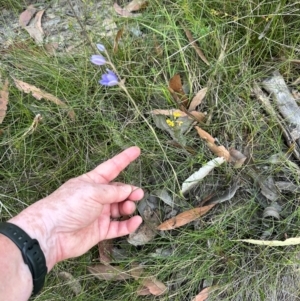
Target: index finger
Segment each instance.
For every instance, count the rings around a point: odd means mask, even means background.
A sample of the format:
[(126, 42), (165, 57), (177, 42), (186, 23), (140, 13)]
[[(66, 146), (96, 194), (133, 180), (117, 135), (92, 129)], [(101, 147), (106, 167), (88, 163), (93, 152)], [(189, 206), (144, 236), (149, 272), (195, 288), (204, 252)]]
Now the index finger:
[(87, 176), (91, 179), (96, 183), (101, 184), (109, 183), (119, 175), (121, 171), (122, 171), (133, 161), (140, 156), (140, 149), (135, 146), (127, 149), (110, 159), (99, 165), (91, 171), (85, 174)]

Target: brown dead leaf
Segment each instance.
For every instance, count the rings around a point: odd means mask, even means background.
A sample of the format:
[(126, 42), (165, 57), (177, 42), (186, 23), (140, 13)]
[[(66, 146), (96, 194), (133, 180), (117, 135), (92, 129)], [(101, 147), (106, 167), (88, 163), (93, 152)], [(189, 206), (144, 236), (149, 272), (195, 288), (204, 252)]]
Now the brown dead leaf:
[(150, 290), (146, 287), (141, 285), (141, 286), (138, 287), (137, 292), (136, 292), (138, 296), (144, 296), (151, 295), (151, 294)]
[(0, 92), (0, 123), (1, 125), (6, 115), (8, 100), (9, 94), (8, 90), (8, 86), (9, 84), (8, 79), (6, 79), (2, 89)]
[(59, 45), (57, 42), (50, 42), (52, 43), (48, 43), (44, 45), (44, 47), (47, 53), (51, 55), (51, 56), (56, 54), (56, 50), (58, 49)]
[[(19, 90), (24, 92), (28, 94), (29, 93), (31, 92), (33, 97), (37, 99), (37, 100), (41, 100), (43, 98), (52, 102), (59, 106), (60, 106), (64, 108), (68, 108), (68, 106), (63, 102), (59, 99), (51, 94), (25, 82), (13, 78), (16, 86)], [(68, 114), (71, 119), (75, 121), (75, 113), (73, 110), (69, 110)]]
[(19, 23), (21, 27), (26, 27), (29, 23), (36, 11), (36, 7), (35, 9), (33, 5), (29, 5), (26, 10), (20, 14), (19, 19)]
[(41, 25), (41, 21), (43, 14), (45, 10), (40, 10), (42, 11), (37, 12), (34, 19), (31, 23), (30, 25), (24, 27), (24, 28), (30, 35), (35, 41), (38, 45), (42, 44), (43, 43), (44, 33)]
[(210, 289), (210, 287), (207, 287), (203, 289), (196, 297), (191, 300), (193, 301), (204, 301), (208, 298)]
[(124, 9), (120, 7), (117, 3), (113, 3), (115, 4), (113, 6), (117, 14), (118, 14), (123, 17), (134, 17), (138, 16), (138, 14), (134, 14), (130, 11), (125, 7)]
[(219, 146), (215, 144), (215, 139), (208, 133), (199, 127), (197, 126), (195, 126), (195, 128), (202, 139), (205, 140), (208, 147), (213, 153), (219, 157), (224, 157), (225, 160), (229, 162), (230, 162), (231, 158), (229, 151), (223, 146), (221, 145)]
[(111, 262), (112, 256), (113, 243), (113, 239), (108, 239), (99, 242), (98, 245), (99, 254), (100, 262), (106, 264)]
[(185, 94), (183, 88), (181, 78), (179, 74), (176, 74), (170, 79), (169, 84), (169, 90), (171, 93), (176, 103), (185, 107), (187, 107), (188, 102), (188, 98)]
[(190, 43), (193, 47), (198, 55), (204, 63), (205, 63), (209, 66), (210, 65), (204, 54), (201, 49), (197, 46), (196, 42), (192, 35), (192, 34), (188, 29), (183, 26), (182, 25), (184, 32), (185, 30), (185, 33)]
[(196, 107), (200, 105), (205, 96), (207, 92), (208, 87), (204, 87), (206, 88), (201, 89), (195, 96), (192, 100), (189, 106), (189, 111), (193, 111), (197, 108)]
[(131, 268), (130, 273), (132, 277), (136, 280), (138, 280), (141, 276), (144, 271), (143, 267), (138, 263), (137, 262), (133, 262), (131, 265)]
[(163, 109), (157, 109), (153, 110), (149, 113), (156, 115), (174, 116), (179, 117), (184, 117), (188, 115), (184, 112), (180, 110), (176, 109), (165, 110)]
[(101, 264), (93, 266), (87, 267), (88, 271), (96, 277), (101, 280), (111, 280), (115, 281), (122, 280), (130, 279), (133, 277), (127, 272), (126, 272), (119, 267), (115, 266)]
[(205, 214), (217, 204), (212, 204), (207, 206), (194, 208), (190, 210), (183, 212), (176, 216), (164, 222), (157, 227), (158, 230), (162, 230), (163, 231), (167, 230), (171, 230), (182, 226), (204, 215)]
[(119, 41), (123, 34), (124, 30), (123, 26), (121, 29), (119, 29), (114, 40), (113, 51), (113, 53), (116, 53), (118, 50)]
[(134, 0), (130, 2), (125, 8), (126, 10), (130, 12), (135, 11), (137, 11), (144, 8), (148, 5), (148, 1), (142, 0)]
[(138, 290), (137, 293), (141, 293), (141, 292), (145, 293), (148, 291), (153, 295), (158, 296), (162, 295), (166, 293), (168, 289), (167, 288), (162, 282), (158, 280), (154, 277), (150, 277), (146, 279), (143, 279), (141, 286)]
[(195, 111), (190, 111), (192, 112), (188, 112), (195, 118), (196, 121), (200, 122), (204, 122), (204, 121), (206, 118), (206, 114), (205, 114), (201, 112)]
[(242, 166), (247, 158), (244, 154), (237, 150), (233, 148), (230, 148), (229, 151), (231, 158), (231, 162), (234, 163), (234, 168), (238, 168), (242, 167)]

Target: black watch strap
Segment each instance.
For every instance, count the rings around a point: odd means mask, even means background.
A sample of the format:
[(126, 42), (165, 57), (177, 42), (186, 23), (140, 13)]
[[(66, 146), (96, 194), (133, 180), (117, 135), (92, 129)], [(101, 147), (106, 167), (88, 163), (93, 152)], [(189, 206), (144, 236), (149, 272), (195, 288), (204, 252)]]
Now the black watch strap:
[(43, 251), (42, 251), (38, 242), (36, 239), (32, 239), (27, 233), (17, 226), (11, 223), (5, 222), (0, 222), (0, 233), (6, 236), (15, 243), (20, 250), (24, 261), (28, 266), (32, 275), (33, 279), (33, 294), (37, 294), (42, 288), (44, 284), (46, 273), (47, 275), (47, 269), (45, 257)]

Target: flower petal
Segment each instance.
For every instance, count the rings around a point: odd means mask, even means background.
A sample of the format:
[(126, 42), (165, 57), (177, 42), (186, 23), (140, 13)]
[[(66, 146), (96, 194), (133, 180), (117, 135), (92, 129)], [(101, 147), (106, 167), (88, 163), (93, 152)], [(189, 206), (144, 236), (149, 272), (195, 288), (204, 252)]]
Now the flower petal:
[(102, 44), (96, 44), (97, 47), (99, 51), (103, 52), (104, 50), (105, 52), (105, 46)]
[(101, 55), (92, 55), (90, 60), (93, 64), (98, 65), (102, 65), (106, 64), (106, 59)]

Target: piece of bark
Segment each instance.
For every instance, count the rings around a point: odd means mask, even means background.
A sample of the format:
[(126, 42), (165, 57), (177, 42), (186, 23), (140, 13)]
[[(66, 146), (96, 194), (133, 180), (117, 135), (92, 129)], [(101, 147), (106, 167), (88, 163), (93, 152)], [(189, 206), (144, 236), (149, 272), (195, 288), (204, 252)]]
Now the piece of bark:
[(294, 98), (290, 92), (283, 78), (278, 71), (273, 72), (273, 76), (267, 79), (262, 82), (262, 86), (265, 90), (271, 94), (273, 100), (276, 104), (280, 113), (281, 113), (287, 123), (291, 134), (294, 141), (298, 140), (300, 137), (300, 109), (297, 104)]
[(270, 101), (270, 100), (258, 85), (259, 84), (255, 83), (254, 84), (252, 91), (256, 97), (264, 107), (264, 108), (269, 115), (276, 120), (277, 123), (281, 130), (287, 144), (292, 150), (293, 153), (295, 157), (299, 160), (300, 160), (300, 144), (295, 141), (293, 136), (290, 130), (290, 127), (286, 125), (283, 119), (276, 111), (273, 107)]

